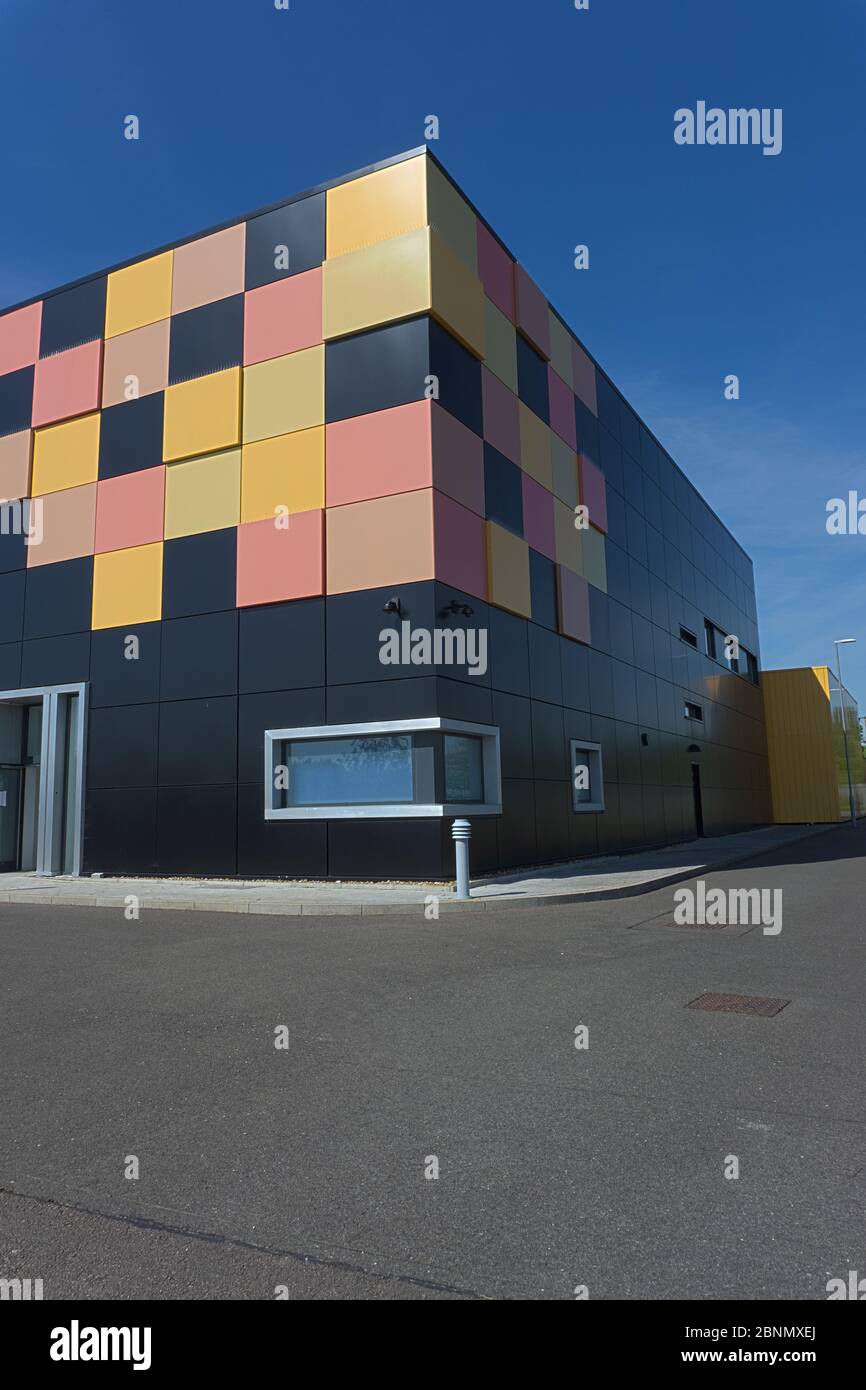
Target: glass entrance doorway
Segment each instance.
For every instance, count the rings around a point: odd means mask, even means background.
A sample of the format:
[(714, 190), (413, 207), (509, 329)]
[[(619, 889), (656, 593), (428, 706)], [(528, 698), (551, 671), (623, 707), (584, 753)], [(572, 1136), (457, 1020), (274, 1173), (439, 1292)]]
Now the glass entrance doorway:
[(33, 871), (42, 874), (76, 874), (81, 872), (85, 710), (86, 686), (80, 685), (0, 692), (0, 872)]

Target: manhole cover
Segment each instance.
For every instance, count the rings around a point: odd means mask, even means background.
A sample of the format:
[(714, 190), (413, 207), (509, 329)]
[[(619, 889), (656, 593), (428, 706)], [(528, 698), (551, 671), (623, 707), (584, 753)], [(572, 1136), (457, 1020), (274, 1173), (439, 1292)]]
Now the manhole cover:
[(792, 1001), (786, 999), (714, 993), (703, 994), (688, 1004), (687, 1008), (715, 1011), (731, 1012), (766, 1017), (775, 1016)]

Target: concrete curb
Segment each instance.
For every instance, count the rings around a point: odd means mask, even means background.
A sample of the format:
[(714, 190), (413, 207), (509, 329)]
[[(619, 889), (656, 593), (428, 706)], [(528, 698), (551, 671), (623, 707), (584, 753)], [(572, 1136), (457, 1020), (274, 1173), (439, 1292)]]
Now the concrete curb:
[[(566, 891), (523, 896), (499, 896), (471, 898), (467, 901), (456, 900), (450, 893), (440, 895), (432, 891), (425, 896), (438, 897), (439, 915), (475, 911), (495, 911), (604, 902), (640, 896), (699, 876), (734, 867), (772, 851), (840, 828), (844, 823), (805, 828), (801, 834), (787, 837), (777, 846), (761, 845), (706, 864), (680, 868), (645, 882), (585, 892)], [(139, 887), (142, 913), (157, 910), (219, 912), (234, 914), (317, 917), (336, 916), (407, 916), (424, 907), (424, 899), (399, 903), (326, 903), (318, 905), (311, 901), (283, 904), (271, 899), (256, 901), (254, 897), (215, 896), (210, 899), (192, 895), (187, 899), (154, 896), (146, 901)], [(0, 890), (0, 904), (47, 904), (60, 906), (123, 909), (129, 890), (118, 890), (117, 899), (87, 892), (56, 894), (40, 890)]]

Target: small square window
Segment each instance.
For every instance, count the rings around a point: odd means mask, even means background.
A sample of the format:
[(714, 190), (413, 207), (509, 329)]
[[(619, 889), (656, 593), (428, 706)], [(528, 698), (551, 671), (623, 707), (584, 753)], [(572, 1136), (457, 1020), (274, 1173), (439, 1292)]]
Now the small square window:
[(570, 740), (570, 760), (572, 791), (572, 811), (577, 812), (599, 812), (605, 810), (602, 757), (601, 744)]
[(688, 719), (703, 722), (703, 710), (701, 705), (686, 701), (684, 704), (684, 716)]
[(680, 639), (687, 644), (696, 649), (698, 646), (698, 640), (696, 634), (683, 626), (680, 626), (679, 633)]

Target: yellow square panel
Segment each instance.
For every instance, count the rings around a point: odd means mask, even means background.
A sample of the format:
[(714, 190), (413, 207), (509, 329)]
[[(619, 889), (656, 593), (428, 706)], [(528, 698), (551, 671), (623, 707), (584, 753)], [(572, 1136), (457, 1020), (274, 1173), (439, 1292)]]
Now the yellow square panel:
[(573, 390), (573, 372), (572, 339), (570, 334), (556, 314), (550, 308), (549, 313), (550, 326), (551, 362), (554, 369), (560, 377)]
[(94, 557), (92, 627), (98, 629), (126, 626), (160, 620), (162, 615), (162, 588), (163, 544), (157, 543), (134, 548), (98, 554)]
[(325, 423), (325, 346), (318, 346), (244, 368), (243, 443), (247, 443), (312, 428)]
[(171, 466), (166, 471), (165, 498), (165, 538), (168, 539), (236, 526), (239, 522), (240, 504), (241, 449), (236, 449)]
[(430, 229), (430, 240), (433, 314), (438, 319), (477, 356), (483, 358), (485, 351), (485, 297), (481, 283), (475, 274), (435, 230)]
[(477, 219), (475, 213), (456, 188), (429, 156), (427, 162), (427, 220), (431, 226), (470, 269), (477, 276)]
[(516, 396), (518, 393), (517, 348), (516, 330), (514, 326), (486, 295), (484, 299), (485, 319), (485, 364)]
[(247, 523), (272, 518), (286, 510), (290, 513), (322, 509), (325, 505), (325, 427), (317, 427), (244, 445), (242, 453), (241, 490), (241, 523)]
[(488, 588), (489, 601), (502, 608), (527, 618), (531, 617), (529, 554), (527, 542), (494, 523), (487, 521)]
[(550, 428), (521, 401), (519, 407), (521, 454), (521, 465), (524, 471), (551, 492), (553, 489), (551, 434)]
[(325, 339), (331, 339), (381, 324), (423, 313), (431, 307), (430, 234), (426, 227), (325, 262), (323, 270), (323, 318)]
[(96, 481), (98, 476), (100, 425), (101, 415), (96, 413), (35, 431), (31, 496), (35, 496), (78, 486)]
[(170, 386), (165, 393), (164, 440), (163, 456), (166, 462), (232, 447), (240, 443), (240, 408), (241, 368), (237, 367)]
[(422, 227), (427, 224), (427, 153), (331, 189), (327, 193), (327, 258), (331, 259)]
[(584, 559), (583, 542), (588, 531), (576, 528), (574, 508), (568, 506), (557, 498), (554, 498), (554, 518), (556, 561), (579, 575), (584, 575)]
[(106, 321), (105, 336), (109, 338), (169, 317), (171, 313), (173, 251), (169, 251), (109, 274), (107, 284)]
[(590, 525), (582, 534), (583, 561), (584, 565), (583, 573), (587, 582), (602, 590), (607, 592), (605, 536)]

